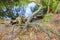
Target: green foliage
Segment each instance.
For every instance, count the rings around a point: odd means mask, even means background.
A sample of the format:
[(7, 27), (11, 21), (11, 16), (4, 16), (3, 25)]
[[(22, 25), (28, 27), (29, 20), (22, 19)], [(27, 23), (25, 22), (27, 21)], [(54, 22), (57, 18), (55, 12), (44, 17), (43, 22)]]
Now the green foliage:
[(4, 6), (11, 5), (11, 6), (14, 5), (18, 5), (27, 4), (28, 2), (28, 0), (0, 0), (0, 11)]
[(49, 14), (45, 14), (47, 15), (43, 18), (43, 22), (46, 24), (50, 23), (49, 22), (49, 20), (53, 14), (51, 13)]
[(59, 1), (57, 0), (53, 0), (55, 1), (51, 2), (50, 7), (51, 7), (51, 11), (54, 12), (57, 7)]
[(50, 8), (50, 12), (54, 12), (57, 6), (60, 1), (60, 0), (49, 0), (51, 1), (47, 0), (41, 0), (41, 3), (43, 7), (48, 7), (49, 4)]
[(24, 0), (24, 2), (26, 5), (29, 1), (28, 0)]

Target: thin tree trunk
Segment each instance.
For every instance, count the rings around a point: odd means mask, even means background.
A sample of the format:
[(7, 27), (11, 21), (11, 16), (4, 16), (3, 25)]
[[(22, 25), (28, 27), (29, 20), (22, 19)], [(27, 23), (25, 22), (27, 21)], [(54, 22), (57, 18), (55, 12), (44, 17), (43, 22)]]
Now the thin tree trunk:
[(56, 14), (58, 10), (58, 9), (60, 6), (60, 1), (57, 6), (57, 8), (56, 8), (54, 13)]
[(50, 11), (50, 0), (48, 2), (48, 4), (47, 15)]

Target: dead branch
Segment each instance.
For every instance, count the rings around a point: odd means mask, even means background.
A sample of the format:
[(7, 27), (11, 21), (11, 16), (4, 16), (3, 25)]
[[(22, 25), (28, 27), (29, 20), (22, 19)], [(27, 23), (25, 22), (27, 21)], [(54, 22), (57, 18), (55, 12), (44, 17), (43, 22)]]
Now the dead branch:
[(25, 26), (26, 27), (27, 27), (29, 23), (34, 16), (36, 14), (40, 11), (41, 7), (41, 6), (37, 9), (39, 10), (37, 10), (28, 18), (26, 23)]

